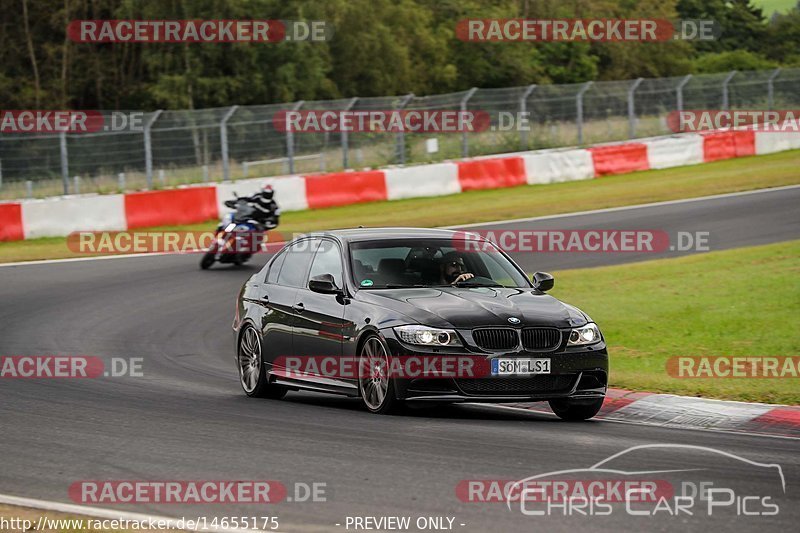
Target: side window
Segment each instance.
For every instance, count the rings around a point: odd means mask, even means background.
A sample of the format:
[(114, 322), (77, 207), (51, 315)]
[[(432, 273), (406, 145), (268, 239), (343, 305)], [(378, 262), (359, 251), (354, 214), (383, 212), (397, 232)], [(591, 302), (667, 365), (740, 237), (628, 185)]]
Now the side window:
[(304, 287), (306, 276), (310, 264), (320, 240), (305, 240), (296, 243), (289, 248), (285, 254), (285, 258), (278, 277), (278, 284), (293, 287)]
[(283, 264), (287, 254), (283, 251), (271, 264), (266, 279), (266, 283), (276, 283)]
[(343, 276), (340, 249), (333, 241), (323, 240), (314, 258), (309, 276), (309, 278), (323, 274), (331, 274), (335, 281), (337, 287), (342, 288), (343, 284), (342, 282)]

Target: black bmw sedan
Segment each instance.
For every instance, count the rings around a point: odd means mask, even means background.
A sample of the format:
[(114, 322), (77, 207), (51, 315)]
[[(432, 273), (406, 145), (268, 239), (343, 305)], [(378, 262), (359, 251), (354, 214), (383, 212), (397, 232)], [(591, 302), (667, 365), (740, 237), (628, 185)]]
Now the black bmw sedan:
[(560, 418), (572, 420), (589, 419), (599, 411), (607, 391), (608, 357), (604, 338), (597, 325), (582, 311), (545, 294), (555, 283), (549, 274), (538, 272), (530, 278), (502, 251), (489, 242), (457, 231), (410, 228), (371, 228), (309, 234), (289, 243), (244, 284), (238, 297), (234, 322), (236, 358), (241, 385), (248, 396), (279, 399), (292, 390), (307, 390), (359, 397), (369, 411), (386, 414), (407, 402), (495, 402), (547, 401)]

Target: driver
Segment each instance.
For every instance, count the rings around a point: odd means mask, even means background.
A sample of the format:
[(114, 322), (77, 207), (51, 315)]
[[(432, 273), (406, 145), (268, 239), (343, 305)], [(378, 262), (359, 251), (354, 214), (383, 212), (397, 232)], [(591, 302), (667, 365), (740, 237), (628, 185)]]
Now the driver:
[(466, 272), (466, 266), (463, 258), (457, 251), (452, 251), (443, 255), (440, 261), (440, 284), (444, 285), (449, 284), (455, 284), (459, 282), (465, 281), (474, 277), (472, 273)]

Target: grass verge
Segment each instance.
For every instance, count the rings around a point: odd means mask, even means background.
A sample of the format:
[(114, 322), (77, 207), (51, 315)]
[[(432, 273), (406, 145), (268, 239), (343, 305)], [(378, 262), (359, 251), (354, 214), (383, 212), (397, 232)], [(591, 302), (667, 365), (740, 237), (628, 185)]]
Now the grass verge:
[[(686, 198), (796, 184), (800, 183), (800, 174), (796, 171), (800, 162), (800, 150), (735, 159), (694, 166), (639, 172), (584, 181), (469, 192), (449, 196), (378, 202), (323, 209), (286, 213), (282, 218), (281, 231), (290, 233), (359, 226), (383, 226), (388, 225), (429, 227), (472, 223), (504, 219), (539, 216)], [(0, 262), (6, 262), (74, 257), (80, 255), (68, 250), (64, 237), (56, 237), (6, 243), (0, 243)], [(150, 230), (179, 230), (188, 231), (213, 229), (215, 220), (199, 224), (154, 228)]]
[(584, 310), (600, 325), (607, 339), (611, 360), (611, 386), (628, 389), (735, 400), (800, 405), (800, 378), (745, 378), (691, 379), (670, 377), (666, 371), (667, 360), (673, 356), (793, 356), (800, 355), (800, 341), (797, 334), (800, 311), (800, 240), (782, 243), (617, 266), (557, 272), (553, 295)]

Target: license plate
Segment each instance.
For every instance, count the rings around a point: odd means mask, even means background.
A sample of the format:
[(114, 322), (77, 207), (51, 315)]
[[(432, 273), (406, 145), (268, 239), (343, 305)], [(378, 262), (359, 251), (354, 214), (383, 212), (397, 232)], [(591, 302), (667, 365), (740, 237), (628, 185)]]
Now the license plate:
[(495, 376), (520, 375), (545, 374), (550, 374), (550, 358), (526, 359), (496, 358), (491, 360), (491, 374)]

